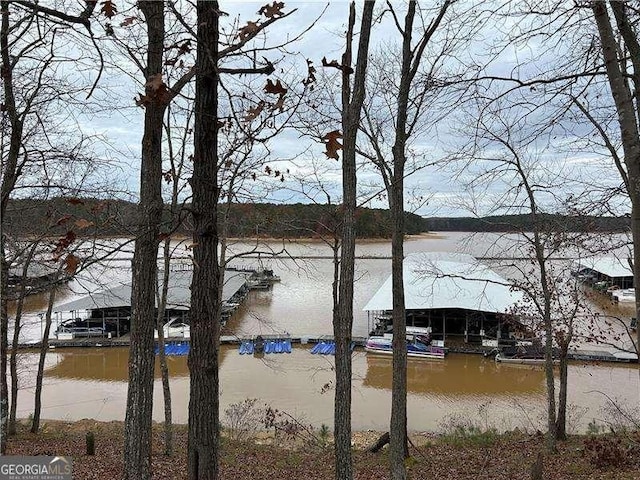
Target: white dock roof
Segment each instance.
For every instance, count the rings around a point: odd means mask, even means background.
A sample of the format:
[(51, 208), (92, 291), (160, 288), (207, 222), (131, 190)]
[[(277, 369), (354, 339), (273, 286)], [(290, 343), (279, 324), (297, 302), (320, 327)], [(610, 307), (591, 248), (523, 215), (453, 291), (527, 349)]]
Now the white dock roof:
[[(512, 291), (508, 281), (481, 263), (471, 255), (439, 252), (409, 254), (404, 261), (405, 306), (407, 310), (419, 310), (453, 308), (487, 312), (505, 313), (524, 297), (521, 292)], [(390, 276), (364, 307), (364, 311), (375, 311), (392, 310), (392, 277)]]
[[(100, 309), (116, 307), (131, 307), (131, 300), (132, 288), (131, 284), (125, 284), (113, 288), (91, 294), (73, 301), (59, 305), (54, 308), (54, 312), (66, 312), (80, 310)], [(188, 310), (190, 306), (190, 298), (191, 294), (190, 287), (192, 276), (192, 271), (177, 271), (170, 274), (167, 304), (167, 308), (179, 310), (180, 309)], [(225, 283), (223, 289), (223, 301), (229, 300), (246, 282), (246, 278), (244, 274), (233, 271), (227, 271), (225, 275)]]
[(608, 257), (594, 257), (592, 258), (582, 259), (577, 262), (580, 268), (587, 268), (605, 275), (611, 278), (622, 277), (629, 277), (634, 275), (628, 261), (626, 258)]

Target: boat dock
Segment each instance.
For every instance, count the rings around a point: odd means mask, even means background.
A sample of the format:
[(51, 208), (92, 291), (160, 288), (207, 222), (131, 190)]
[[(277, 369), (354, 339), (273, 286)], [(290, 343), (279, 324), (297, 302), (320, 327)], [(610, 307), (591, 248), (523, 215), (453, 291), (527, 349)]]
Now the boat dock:
[[(49, 348), (53, 349), (60, 348), (95, 348), (126, 347), (130, 346), (130, 340), (128, 335), (122, 337), (112, 338), (49, 339)], [(630, 353), (612, 350), (575, 350), (569, 351), (569, 360), (583, 362), (632, 363), (637, 362), (637, 357)], [(267, 334), (261, 335), (264, 340), (288, 339), (292, 344), (307, 345), (313, 345), (334, 343), (334, 337), (330, 335), (320, 335), (316, 334), (297, 336), (292, 336), (284, 334)], [(487, 347), (457, 344), (446, 348), (448, 353), (483, 355), (494, 349)], [(254, 339), (255, 337), (241, 337), (233, 335), (225, 335), (220, 338), (221, 345), (240, 345), (245, 341)], [(353, 347), (360, 348), (366, 344), (367, 337), (356, 336), (352, 338)], [(165, 338), (166, 344), (189, 344), (189, 338)], [(19, 344), (19, 348), (26, 349), (40, 349), (40, 342)]]
[[(49, 339), (49, 348), (87, 348), (126, 347), (130, 346), (130, 340), (127, 334), (126, 336), (114, 338), (86, 338), (64, 339)], [(271, 335), (266, 334), (261, 336), (266, 340), (282, 339), (286, 338), (290, 340), (292, 344), (317, 344), (323, 342), (333, 342), (333, 336), (327, 335), (317, 335), (295, 336), (279, 335), (275, 334)], [(229, 335), (225, 335), (220, 338), (221, 345), (240, 345), (247, 338)], [(176, 337), (164, 339), (166, 343), (189, 343), (191, 339), (187, 338)], [(28, 349), (39, 349), (41, 344), (37, 343), (24, 343), (19, 345), (19, 348)], [(367, 339), (366, 337), (353, 337), (352, 341), (357, 346), (364, 346)]]

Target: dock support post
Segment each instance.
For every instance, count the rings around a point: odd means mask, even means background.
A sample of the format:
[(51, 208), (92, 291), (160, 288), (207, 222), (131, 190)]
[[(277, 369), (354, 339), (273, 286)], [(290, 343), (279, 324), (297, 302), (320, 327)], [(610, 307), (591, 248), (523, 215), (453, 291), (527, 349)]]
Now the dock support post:
[(468, 337), (469, 323), (469, 319), (468, 312), (465, 312), (465, 324), (466, 322), (465, 329), (465, 343), (468, 343)]
[(443, 342), (445, 342), (446, 338), (446, 327), (445, 329), (446, 321), (446, 315), (444, 310), (442, 310), (442, 318)]

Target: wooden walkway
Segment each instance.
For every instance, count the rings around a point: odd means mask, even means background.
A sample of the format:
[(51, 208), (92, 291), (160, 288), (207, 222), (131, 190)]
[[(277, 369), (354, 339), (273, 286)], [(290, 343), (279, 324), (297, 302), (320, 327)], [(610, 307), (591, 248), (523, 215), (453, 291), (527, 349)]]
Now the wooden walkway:
[[(126, 347), (130, 346), (130, 340), (128, 337), (110, 338), (82, 338), (67, 340), (49, 339), (49, 348), (97, 348), (120, 347)], [(317, 335), (295, 336), (271, 334), (266, 334), (261, 336), (266, 340), (285, 339), (290, 339), (292, 343), (303, 344), (314, 344), (323, 341), (333, 341), (333, 336), (329, 335)], [(221, 336), (220, 341), (221, 345), (239, 345), (242, 341), (247, 339), (236, 336)], [(190, 338), (177, 337), (164, 339), (166, 343), (190, 343)], [(40, 349), (40, 342), (19, 344), (19, 348), (30, 349)], [(366, 342), (366, 337), (353, 337), (352, 340), (357, 346), (363, 346)]]
[[(68, 340), (51, 339), (48, 347), (52, 349), (61, 348), (94, 348), (127, 347), (131, 345), (128, 336), (117, 338), (84, 338)], [(569, 353), (570, 360), (584, 362), (637, 363), (637, 357), (632, 354), (617, 351), (613, 350), (574, 350)], [(315, 334), (299, 336), (295, 336), (271, 334), (266, 334), (261, 336), (266, 340), (287, 339), (296, 344), (315, 344), (325, 341), (333, 341), (333, 335), (319, 335)], [(483, 347), (479, 345), (468, 345), (458, 344), (446, 348), (449, 353), (464, 354), (484, 354), (491, 351), (494, 347)], [(222, 345), (238, 345), (244, 340), (249, 339), (236, 336), (221, 336), (220, 341)], [(353, 337), (352, 340), (357, 347), (364, 347), (367, 337)], [(166, 343), (189, 343), (190, 339), (186, 338), (167, 338)], [(19, 344), (19, 348), (28, 349), (40, 349), (40, 343)]]

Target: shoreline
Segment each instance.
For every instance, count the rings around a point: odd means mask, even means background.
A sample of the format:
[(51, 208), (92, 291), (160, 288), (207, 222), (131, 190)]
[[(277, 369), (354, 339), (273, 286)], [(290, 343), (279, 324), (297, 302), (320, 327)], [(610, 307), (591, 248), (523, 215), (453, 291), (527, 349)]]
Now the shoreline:
[[(406, 461), (409, 478), (437, 478), (441, 480), (451, 480), (531, 478), (531, 465), (540, 464), (541, 478), (551, 480), (607, 478), (613, 480), (637, 479), (640, 462), (637, 455), (637, 443), (633, 434), (593, 432), (583, 435), (569, 435), (567, 440), (558, 442), (556, 454), (549, 454), (545, 448), (545, 436), (540, 432), (515, 429), (501, 434), (470, 419), (467, 423), (443, 425), (441, 434), (426, 432), (410, 435), (409, 457)], [(301, 423), (298, 430), (270, 428), (267, 435), (255, 431), (263, 420), (254, 419), (245, 430), (223, 427), (219, 456), (220, 478), (233, 478), (237, 480), (264, 480), (276, 478), (306, 478), (316, 480), (335, 479), (335, 459), (332, 433), (324, 429), (308, 429)], [(18, 421), (18, 434), (7, 439), (8, 455), (52, 455), (68, 457), (72, 460), (72, 478), (123, 478), (124, 421), (101, 422), (87, 419), (74, 422), (53, 421), (42, 419), (40, 434), (30, 434), (27, 421)], [(173, 425), (173, 455), (167, 456), (164, 451), (163, 423), (152, 424), (152, 440), (150, 455), (153, 478), (187, 479), (188, 426), (179, 424)], [(354, 479), (383, 479), (389, 476), (388, 444), (375, 453), (367, 452), (383, 431), (353, 432), (352, 447)], [(87, 455), (86, 436), (91, 431), (95, 439), (95, 455)], [(609, 457), (600, 454), (603, 447), (617, 454)]]

